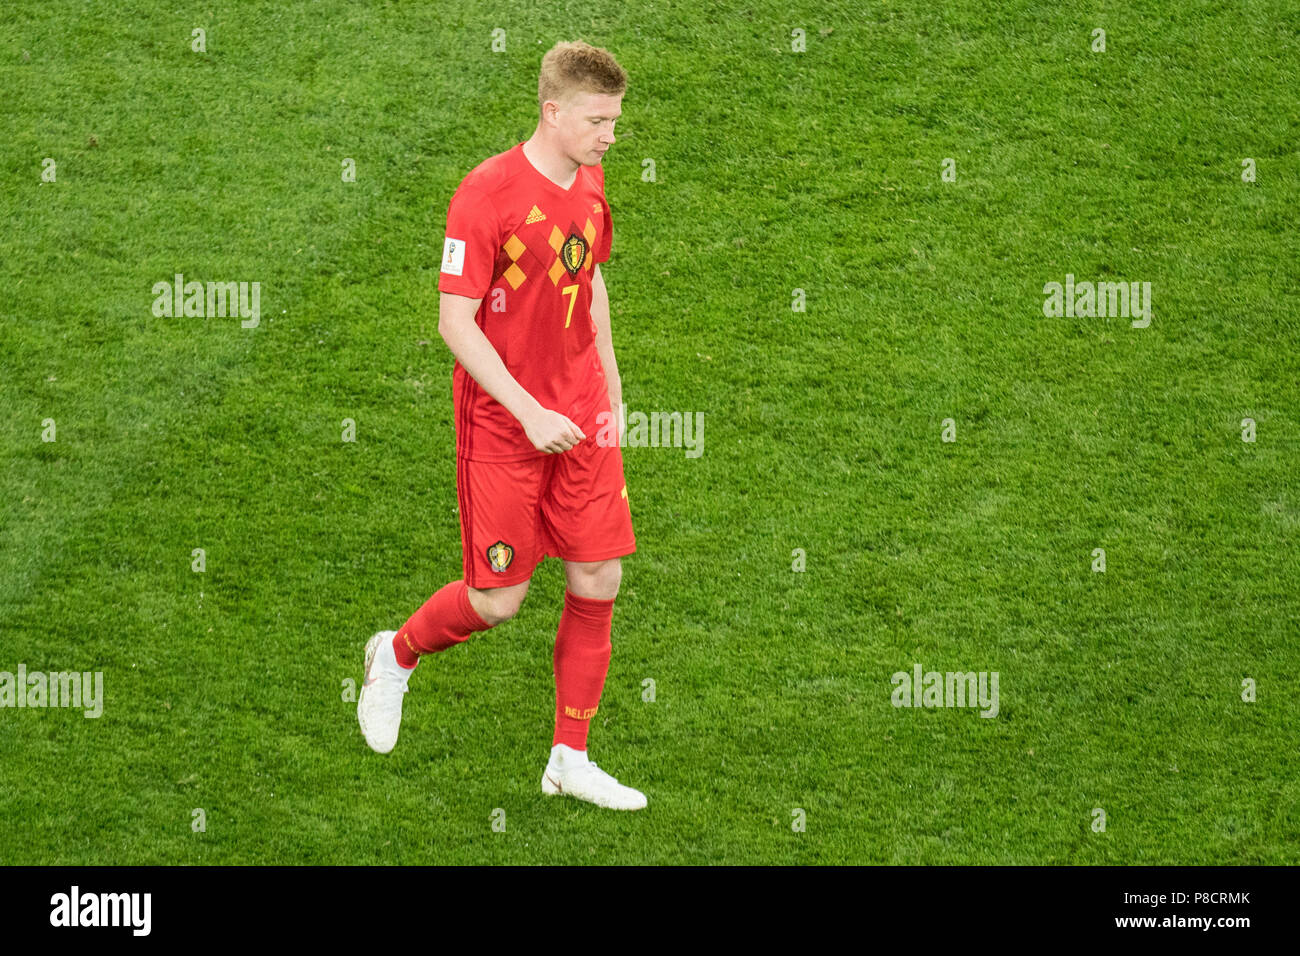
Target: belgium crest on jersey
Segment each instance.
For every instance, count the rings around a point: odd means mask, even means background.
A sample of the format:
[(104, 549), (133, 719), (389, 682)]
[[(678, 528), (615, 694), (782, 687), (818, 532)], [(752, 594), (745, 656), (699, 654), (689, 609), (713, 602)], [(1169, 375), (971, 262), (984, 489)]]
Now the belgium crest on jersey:
[(585, 239), (576, 233), (571, 233), (565, 241), (560, 251), (560, 259), (565, 268), (571, 276), (576, 276), (584, 264), (588, 250), (588, 245)]
[(494, 572), (505, 572), (513, 560), (514, 553), (512, 547), (500, 540), (487, 549), (487, 556), (491, 567)]

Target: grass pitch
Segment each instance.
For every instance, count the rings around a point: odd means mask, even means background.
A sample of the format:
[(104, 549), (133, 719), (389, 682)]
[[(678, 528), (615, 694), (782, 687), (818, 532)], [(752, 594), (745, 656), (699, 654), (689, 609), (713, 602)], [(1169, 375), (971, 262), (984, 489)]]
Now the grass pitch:
[[(655, 5), (215, 2), (191, 11), (138, 0), (104, 3), (16, 1), (0, 21), (0, 671), (102, 671), (106, 698), (98, 720), (69, 709), (0, 709), (0, 863), (812, 863), (1297, 864), (1300, 823), (1296, 655), (1300, 488), (1297, 103), (1300, 17), (1285, 3), (1104, 3), (1080, 12), (1045, 3)], [(631, 75), (615, 145), (604, 161), (615, 239), (605, 273), (629, 409), (705, 414), (704, 449), (627, 448), (625, 460), (639, 552), (625, 561), (610, 673), (590, 743), (593, 758), (650, 797), (646, 812), (617, 814), (539, 793), (552, 724), (551, 650), (564, 590), (558, 562), (545, 562), (517, 619), (419, 666), (392, 756), (367, 750), (346, 692), (371, 632), (394, 627), (459, 570), (449, 353), (437, 334), (437, 272), (448, 198), (471, 167), (532, 134), (539, 57), (561, 38), (610, 48)], [(180, 273), (188, 280), (260, 282), (260, 320), (154, 316), (152, 286)], [(924, 670), (1000, 673), (1000, 710), (893, 707), (891, 674)], [(1045, 283), (1151, 282), (1152, 318), (1044, 316)]]

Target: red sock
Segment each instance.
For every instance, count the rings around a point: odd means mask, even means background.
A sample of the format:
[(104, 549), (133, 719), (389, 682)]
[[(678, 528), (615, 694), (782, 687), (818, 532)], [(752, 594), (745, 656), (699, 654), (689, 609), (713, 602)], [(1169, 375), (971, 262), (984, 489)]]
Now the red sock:
[(457, 580), (446, 585), (434, 594), (415, 612), (393, 638), (393, 647), (398, 663), (408, 669), (415, 668), (420, 655), (442, 651), (467, 639), (472, 632), (488, 630), (491, 626), (478, 615), (469, 600), (468, 587), (464, 580)]
[(614, 601), (580, 597), (566, 590), (564, 609), (560, 620), (554, 652), (554, 668), (557, 704), (553, 745), (563, 743), (576, 750), (586, 750), (589, 721), (597, 711), (611, 656), (611, 632)]

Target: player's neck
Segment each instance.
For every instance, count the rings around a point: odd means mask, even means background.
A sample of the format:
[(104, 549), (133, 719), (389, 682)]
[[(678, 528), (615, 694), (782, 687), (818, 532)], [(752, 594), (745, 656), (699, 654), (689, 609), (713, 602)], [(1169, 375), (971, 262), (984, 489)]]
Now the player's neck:
[(526, 158), (541, 174), (561, 188), (567, 190), (572, 186), (577, 174), (578, 166), (561, 152), (551, 148), (536, 131), (531, 138), (524, 143), (523, 150)]

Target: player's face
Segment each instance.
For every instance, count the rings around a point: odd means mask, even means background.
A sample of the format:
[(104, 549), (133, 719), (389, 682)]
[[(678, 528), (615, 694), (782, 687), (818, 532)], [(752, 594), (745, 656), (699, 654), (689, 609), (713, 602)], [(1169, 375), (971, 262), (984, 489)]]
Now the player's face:
[(615, 141), (614, 129), (616, 120), (621, 114), (621, 95), (583, 93), (576, 96), (555, 114), (561, 141), (568, 157), (573, 161), (582, 165), (595, 165), (600, 163), (607, 150)]

